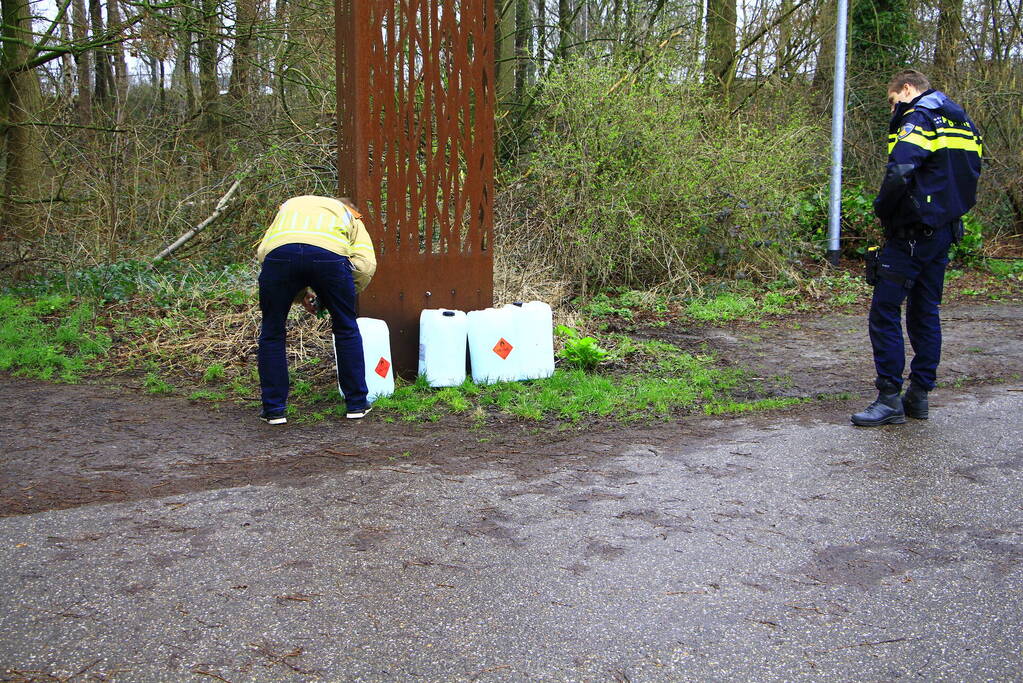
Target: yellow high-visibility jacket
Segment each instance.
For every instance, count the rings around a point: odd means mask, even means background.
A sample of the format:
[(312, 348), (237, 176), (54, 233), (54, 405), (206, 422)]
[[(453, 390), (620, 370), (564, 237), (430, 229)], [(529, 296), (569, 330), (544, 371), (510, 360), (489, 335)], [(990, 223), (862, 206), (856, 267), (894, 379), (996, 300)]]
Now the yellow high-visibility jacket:
[(280, 208), (274, 220), (265, 233), (257, 250), (257, 258), (261, 263), (270, 251), (285, 244), (298, 243), (314, 245), (349, 258), (352, 265), (356, 290), (360, 292), (368, 286), (377, 266), (373, 245), (360, 214), (334, 198), (306, 195), (287, 200)]

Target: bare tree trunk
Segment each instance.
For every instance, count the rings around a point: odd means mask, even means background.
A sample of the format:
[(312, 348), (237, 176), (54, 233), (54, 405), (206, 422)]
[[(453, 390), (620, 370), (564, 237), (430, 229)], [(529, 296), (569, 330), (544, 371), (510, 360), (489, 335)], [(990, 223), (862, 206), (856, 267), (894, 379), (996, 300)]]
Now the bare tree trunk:
[[(121, 116), (121, 110), (125, 106), (128, 87), (128, 74), (123, 43), (119, 42), (107, 47), (112, 54), (113, 64), (114, 88), (119, 112), (117, 116)], [(107, 25), (109, 29), (121, 29), (122, 21), (118, 0), (107, 0)]]
[(694, 57), (694, 72), (700, 68), (699, 56), (704, 54), (705, 40), (704, 22), (705, 22), (704, 4), (703, 0), (697, 0), (696, 4), (696, 15), (694, 25), (691, 34), (691, 53)]
[(166, 87), (165, 64), (163, 58), (158, 58), (159, 84), (159, 112), (163, 115), (166, 111)]
[(776, 54), (776, 61), (775, 70), (780, 78), (787, 80), (791, 77), (790, 64), (793, 16), (789, 15), (792, 9), (793, 0), (781, 0), (780, 12), (783, 18), (779, 26), (778, 48)]
[(515, 101), (521, 104), (524, 100), (527, 71), (529, 63), (529, 48), (528, 41), (531, 34), (529, 0), (516, 0), (515, 69)]
[[(82, 125), (89, 125), (91, 121), (93, 64), (92, 66), (92, 52), (85, 52), (75, 57), (77, 82), (77, 94), (76, 107), (78, 122)], [(73, 16), (72, 23), (72, 37), (75, 42), (81, 43), (86, 40), (88, 33), (89, 21), (86, 9), (85, 0), (73, 0), (72, 7)]]
[(571, 42), (572, 25), (572, 21), (575, 15), (572, 9), (570, 0), (558, 0), (558, 19), (559, 39), (555, 57), (556, 59), (561, 60), (568, 56), (569, 46)]
[(224, 119), (220, 104), (218, 76), (219, 17), (218, 10), (218, 0), (202, 0), (201, 9), (202, 15), (197, 50), (197, 57), (199, 74), (201, 123), (201, 127), (209, 155), (209, 163), (212, 170), (219, 168)]
[(149, 84), (154, 93), (159, 85), (158, 63), (158, 58), (152, 55), (142, 55), (141, 58), (147, 69), (149, 77)]
[[(106, 50), (101, 48), (94, 52), (95, 67), (94, 100), (98, 102), (104, 102), (110, 97), (113, 84), (112, 70), (109, 61), (109, 54)], [(93, 38), (102, 35), (104, 31), (101, 0), (89, 0), (89, 7)]]
[(940, 0), (936, 42), (934, 54), (934, 72), (943, 79), (954, 75), (956, 58), (962, 38), (962, 31), (961, 20), (963, 0)]
[(278, 76), (286, 70), (286, 55), (289, 33), (292, 29), (291, 24), (293, 11), (292, 10), (293, 0), (276, 0), (277, 25), (282, 32), (282, 39), (277, 40), (275, 45), (271, 46), (267, 61), (273, 65), (268, 75), (270, 88), (277, 102), (286, 95), (282, 91), (285, 87), (284, 80)]
[(257, 18), (256, 0), (236, 0), (235, 36), (231, 72), (229, 81), (228, 94), (230, 98), (237, 101), (247, 99), (251, 93), (251, 64), (255, 55), (253, 36), (255, 22)]
[(837, 6), (834, 0), (826, 0), (819, 7), (817, 16), (814, 21), (814, 28), (820, 42), (812, 84), (813, 93), (823, 109), (830, 105), (833, 87), (835, 63), (835, 27), (837, 12)]
[(635, 0), (624, 0), (624, 30), (620, 40), (631, 47), (634, 45), (635, 33)]
[(204, 110), (209, 110), (218, 97), (217, 67), (217, 37), (218, 29), (217, 0), (202, 0), (201, 9), (202, 13), (201, 32), (198, 42), (197, 51), (201, 105)]
[(537, 16), (538, 32), (536, 50), (536, 60), (541, 74), (543, 73), (544, 65), (546, 58), (547, 27), (547, 21), (546, 0), (537, 0)]
[(496, 64), (497, 102), (499, 107), (507, 106), (515, 91), (515, 68), (516, 24), (515, 0), (495, 0), (495, 7), (497, 19), (496, 42)]
[(30, 48), (21, 43), (32, 43), (31, 9), (28, 0), (0, 0), (0, 15), (2, 19), (2, 36), (5, 40), (0, 45), (0, 138), (3, 142), (5, 169), (0, 206), (0, 234), (13, 237), (15, 242), (32, 237), (37, 221), (32, 201), (38, 199), (44, 187), (44, 160), (39, 130), (34, 124), (41, 105), (40, 84), (35, 70), (18, 68), (29, 57)]
[[(70, 53), (65, 53), (61, 58), (60, 83), (60, 89), (59, 93), (60, 99), (64, 102), (69, 102), (73, 101), (74, 93), (74, 76), (75, 72), (74, 63), (74, 59)], [(70, 14), (60, 21), (60, 32), (61, 42), (65, 44), (69, 44), (71, 40), (70, 29)]]
[(989, 21), (990, 9), (990, 0), (982, 0), (981, 6), (981, 29), (980, 34), (977, 38), (978, 51), (981, 58), (982, 63), (987, 59), (987, 29)]
[(186, 5), (178, 9), (180, 26), (182, 27), (178, 32), (178, 48), (172, 78), (172, 87), (182, 92), (185, 100), (185, 109), (184, 114), (186, 119), (193, 117), (196, 107), (196, 102), (193, 78), (192, 52), (193, 30), (193, 18), (194, 10)]
[(707, 60), (705, 66), (705, 83), (727, 96), (734, 80), (736, 41), (736, 0), (707, 0)]

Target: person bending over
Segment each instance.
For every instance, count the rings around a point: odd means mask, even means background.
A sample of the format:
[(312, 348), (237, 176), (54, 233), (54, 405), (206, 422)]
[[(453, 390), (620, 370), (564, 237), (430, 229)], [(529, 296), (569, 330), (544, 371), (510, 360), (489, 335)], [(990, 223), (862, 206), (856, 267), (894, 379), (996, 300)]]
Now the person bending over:
[(260, 418), (272, 425), (284, 424), (289, 388), (289, 378), (285, 348), (287, 316), (293, 302), (314, 313), (314, 296), (330, 314), (335, 354), (338, 388), (345, 395), (347, 418), (360, 419), (369, 411), (362, 341), (356, 319), (356, 293), (366, 288), (376, 269), (376, 260), (371, 240), (358, 212), (349, 200), (307, 195), (289, 199), (281, 206), (258, 247), (257, 256), (262, 265), (259, 277), (259, 303), (262, 317), (258, 348), (258, 360), (262, 405)]

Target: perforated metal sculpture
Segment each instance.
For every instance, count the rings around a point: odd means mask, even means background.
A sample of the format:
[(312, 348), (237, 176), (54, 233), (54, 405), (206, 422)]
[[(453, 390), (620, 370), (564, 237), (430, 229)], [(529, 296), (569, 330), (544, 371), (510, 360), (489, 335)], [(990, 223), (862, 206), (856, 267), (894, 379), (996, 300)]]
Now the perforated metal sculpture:
[(493, 262), (494, 38), (493, 3), (489, 0), (336, 0), (338, 129), (340, 193), (356, 199), (375, 242), (379, 264), (374, 281), (361, 297), (359, 314), (386, 319), (391, 329), (392, 356), (401, 375), (414, 375), (417, 363), (419, 313), (425, 308), (481, 309), (493, 302)]

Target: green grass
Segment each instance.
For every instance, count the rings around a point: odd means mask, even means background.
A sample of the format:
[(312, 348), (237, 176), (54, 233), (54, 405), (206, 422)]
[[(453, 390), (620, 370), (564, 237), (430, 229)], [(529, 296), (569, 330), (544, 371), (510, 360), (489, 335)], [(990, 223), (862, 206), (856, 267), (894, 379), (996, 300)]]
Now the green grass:
[(194, 401), (222, 401), (227, 400), (227, 393), (222, 391), (202, 390), (196, 390), (188, 396), (189, 400)]
[(686, 308), (687, 315), (696, 320), (704, 322), (723, 322), (745, 317), (757, 309), (757, 305), (754, 299), (748, 296), (741, 296), (730, 292), (726, 292), (715, 297), (696, 299), (690, 302)]
[(783, 314), (789, 311), (794, 300), (794, 296), (780, 292), (769, 292), (764, 295), (760, 304), (760, 312), (767, 314)]
[(612, 357), (627, 359), (634, 372), (620, 375), (589, 373), (579, 369), (557, 369), (552, 377), (539, 380), (478, 385), (468, 379), (459, 386), (440, 389), (429, 388), (422, 376), (410, 384), (400, 384), (391, 396), (378, 399), (375, 405), (383, 412), (393, 412), (406, 421), (434, 421), (446, 414), (472, 414), (476, 422), (481, 422), (489, 411), (537, 421), (548, 419), (576, 422), (585, 418), (611, 417), (622, 422), (665, 417), (693, 410), (700, 404), (715, 400), (725, 400), (729, 391), (745, 381), (745, 373), (739, 369), (717, 366), (712, 356), (689, 354), (666, 342), (656, 341), (637, 342), (623, 335), (610, 339), (616, 343)]
[(830, 302), (836, 306), (844, 306), (854, 303), (862, 297), (869, 295), (872, 290), (863, 277), (858, 275), (853, 275), (848, 272), (842, 272), (835, 275), (824, 275), (817, 279), (817, 283), (830, 294)]
[[(744, 281), (732, 284), (728, 291), (721, 292), (714, 296), (705, 296), (688, 301), (682, 311), (685, 316), (695, 321), (707, 323), (723, 323), (739, 320), (758, 322), (765, 316), (787, 315), (807, 310), (809, 305), (803, 292), (799, 291), (796, 285), (788, 281), (779, 281), (763, 286), (767, 291), (760, 293), (755, 290), (753, 283)], [(837, 291), (834, 296), (841, 296), (845, 292)], [(768, 327), (774, 322), (767, 322)], [(838, 283), (840, 287), (846, 283)]]
[(735, 414), (779, 409), (809, 402), (812, 399), (804, 398), (767, 398), (748, 402), (726, 401), (704, 404), (703, 409), (704, 413), (708, 415)]
[(1023, 279), (1023, 260), (992, 259), (988, 259), (985, 264), (990, 272), (997, 277), (1002, 278), (1009, 279), (1013, 278), (1018, 279)]
[[(0, 296), (0, 370), (11, 371), (19, 375), (47, 380), (56, 379), (67, 382), (77, 382), (94, 359), (106, 352), (112, 341), (103, 329), (95, 325), (93, 308), (87, 304), (73, 305), (69, 296), (52, 295), (33, 300), (24, 300), (11, 296)], [(66, 310), (66, 316), (48, 318)]]
[(148, 393), (155, 394), (168, 394), (173, 393), (174, 387), (161, 378), (155, 371), (150, 371), (145, 377), (143, 381), (143, 387)]
[(225, 367), (220, 363), (213, 363), (207, 367), (203, 374), (203, 382), (210, 383), (222, 381), (225, 377)]
[[(385, 411), (393, 411), (408, 421), (435, 421), (445, 414), (454, 413), (465, 413), (470, 409), (473, 398), (479, 395), (479, 388), (469, 378), (459, 386), (436, 389), (430, 387), (423, 376), (419, 376), (414, 383), (403, 383), (399, 380), (395, 391), (391, 396), (378, 398), (374, 404), (375, 408)], [(342, 405), (334, 410), (339, 414), (345, 409)]]

